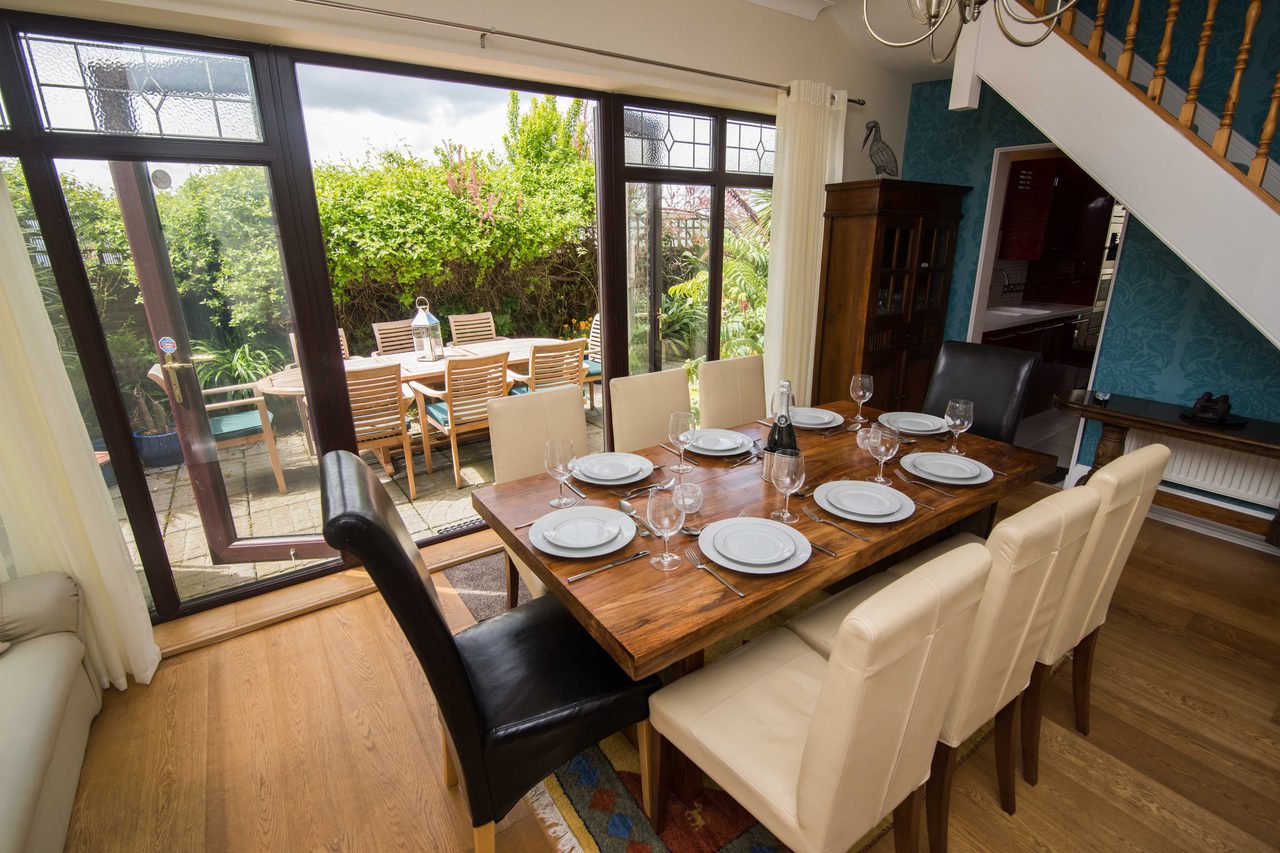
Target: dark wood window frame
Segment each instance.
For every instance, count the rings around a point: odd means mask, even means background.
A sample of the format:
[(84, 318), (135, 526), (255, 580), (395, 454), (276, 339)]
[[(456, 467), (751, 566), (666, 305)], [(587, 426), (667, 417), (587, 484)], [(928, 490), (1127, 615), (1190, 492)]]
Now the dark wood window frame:
[[(720, 303), (726, 187), (770, 188), (773, 178), (724, 171), (725, 122), (731, 118), (773, 123), (773, 116), (675, 102), (631, 97), (579, 88), (312, 50), (280, 48), (199, 35), (22, 12), (0, 11), (0, 86), (10, 127), (0, 130), (0, 157), (17, 159), (23, 170), (52, 268), (155, 605), (154, 621), (165, 621), (341, 570), (351, 564), (340, 558), (184, 601), (179, 596), (143, 469), (129, 430), (127, 415), (55, 164), (57, 158), (144, 162), (185, 162), (266, 167), (275, 203), (292, 317), (301, 330), (298, 348), (319, 452), (355, 447), (350, 407), (343, 383), (330, 381), (342, 369), (333, 303), (296, 71), (300, 63), (581, 98), (597, 102), (597, 221), (601, 315), (604, 326), (604, 398), (608, 406), (608, 379), (628, 374), (625, 332), (625, 186), (628, 181), (684, 183), (713, 186), (708, 333), (709, 359), (719, 357)], [(51, 132), (42, 128), (18, 34), (22, 30), (76, 38), (111, 40), (239, 55), (249, 59), (261, 111), (263, 142)], [(622, 109), (634, 104), (712, 116), (714, 120), (712, 170), (658, 169), (623, 165)], [(270, 543), (315, 546), (315, 534), (274, 538)], [(480, 525), (422, 539), (420, 545), (441, 542), (484, 527)], [(227, 555), (253, 557), (253, 539), (230, 544)]]

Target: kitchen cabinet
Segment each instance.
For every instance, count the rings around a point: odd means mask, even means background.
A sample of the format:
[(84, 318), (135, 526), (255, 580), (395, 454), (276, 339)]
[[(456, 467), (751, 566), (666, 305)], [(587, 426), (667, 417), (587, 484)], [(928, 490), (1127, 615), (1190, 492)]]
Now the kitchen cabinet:
[(855, 373), (870, 373), (876, 382), (873, 403), (877, 408), (908, 410), (920, 408), (942, 338), (962, 199), (969, 187), (891, 180), (872, 180), (828, 185), (824, 223), (824, 242), (811, 395), (814, 404), (847, 398), (850, 378)]
[(1024, 417), (1052, 408), (1054, 394), (1067, 392), (1085, 386), (1092, 361), (1093, 351), (1089, 343), (1089, 330), (1096, 313), (1092, 306), (1081, 306), (1078, 312), (1048, 320), (1032, 322), (985, 333), (981, 343), (1040, 353), (1043, 360), (1030, 382), (1024, 407)]

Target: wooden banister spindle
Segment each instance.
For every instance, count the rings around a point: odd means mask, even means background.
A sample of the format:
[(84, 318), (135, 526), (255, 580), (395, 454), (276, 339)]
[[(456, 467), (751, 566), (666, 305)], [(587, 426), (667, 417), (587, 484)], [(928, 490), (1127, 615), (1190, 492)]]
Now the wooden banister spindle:
[(1259, 144), (1249, 170), (1248, 177), (1254, 184), (1261, 185), (1269, 163), (1269, 152), (1277, 127), (1280, 110), (1280, 72), (1277, 72), (1276, 81), (1271, 96), (1269, 108), (1261, 132)]
[(1201, 30), (1196, 59), (1190, 75), (1187, 95), (1179, 116), (1179, 121), (1182, 126), (1190, 128), (1194, 125), (1199, 89), (1204, 77), (1207, 52), (1213, 30), (1215, 15), (1219, 0), (1208, 0), (1205, 17)]
[[(1095, 16), (1093, 29), (1090, 36), (1088, 47), (1089, 52), (1095, 56), (1101, 56), (1105, 37), (1105, 19), (1110, 0), (1098, 0)], [(1218, 0), (1209, 0), (1214, 4)]]
[(1236, 61), (1234, 74), (1223, 109), (1220, 125), (1213, 138), (1213, 150), (1221, 156), (1226, 156), (1232, 133), (1235, 112), (1238, 105), (1243, 74), (1246, 67), (1251, 50), (1253, 34), (1261, 12), (1262, 0), (1252, 0), (1246, 10), (1244, 31)]
[(1076, 10), (1073, 8), (1063, 12), (1059, 19), (1059, 26), (1065, 32), (1070, 35), (1074, 34), (1074, 26)]
[(1168, 64), (1172, 49), (1172, 44), (1174, 29), (1180, 6), (1180, 0), (1168, 0), (1168, 6), (1163, 34), (1157, 56), (1154, 72), (1147, 91), (1148, 97), (1158, 105), (1161, 101), (1165, 86)]
[(1141, 0), (1133, 0), (1130, 16), (1126, 28), (1123, 49), (1117, 64), (1117, 72), (1122, 79), (1126, 81), (1130, 80), (1134, 58), (1134, 48), (1139, 26)]

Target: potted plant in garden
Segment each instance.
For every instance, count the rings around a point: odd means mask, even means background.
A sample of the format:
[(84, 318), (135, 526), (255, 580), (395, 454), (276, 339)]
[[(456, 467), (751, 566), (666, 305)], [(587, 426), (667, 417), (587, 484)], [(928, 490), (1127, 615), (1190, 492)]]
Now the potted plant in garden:
[(134, 403), (131, 419), (134, 426), (133, 439), (144, 467), (159, 467), (178, 464), (183, 461), (181, 446), (175, 429), (163, 405), (146, 394), (141, 387), (135, 387), (133, 394)]

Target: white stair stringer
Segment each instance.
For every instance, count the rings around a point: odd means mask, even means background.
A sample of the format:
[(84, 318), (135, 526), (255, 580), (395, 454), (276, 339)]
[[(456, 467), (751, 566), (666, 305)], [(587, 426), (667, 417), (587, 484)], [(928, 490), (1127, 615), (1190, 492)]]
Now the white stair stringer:
[[(990, 86), (1140, 219), (1163, 242), (1278, 348), (1280, 344), (1280, 214), (1183, 134), (1173, 118), (1163, 116), (1144, 105), (1118, 81), (1057, 34), (1032, 49), (1013, 45), (999, 30), (992, 12), (965, 28), (956, 56), (951, 99), (952, 110), (977, 107), (978, 79)], [(1011, 24), (1012, 32), (1025, 39), (1045, 29)]]

